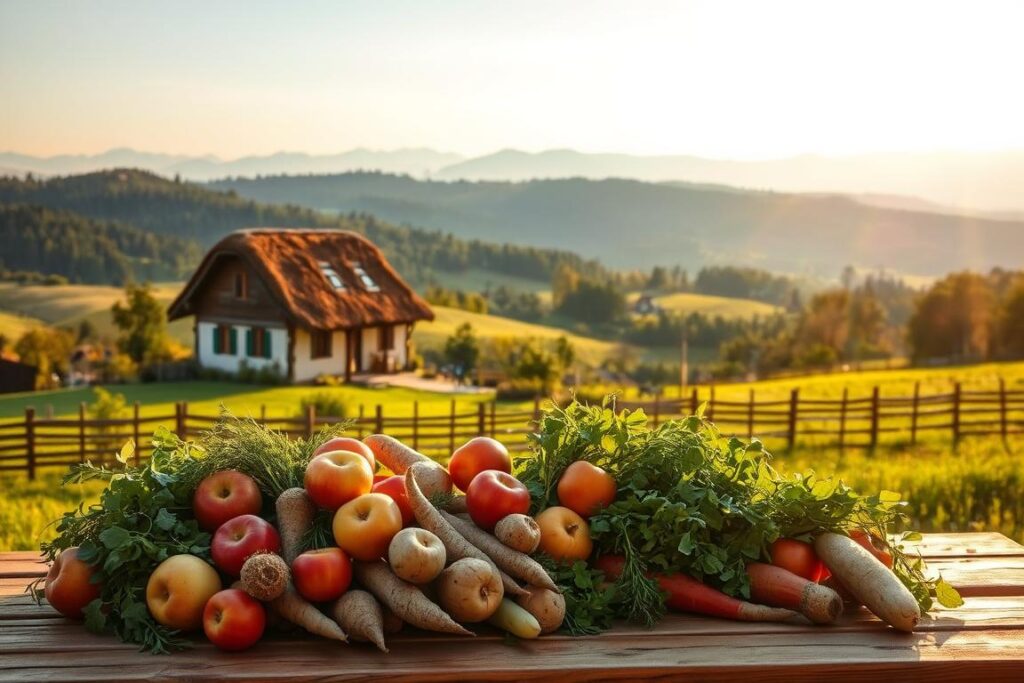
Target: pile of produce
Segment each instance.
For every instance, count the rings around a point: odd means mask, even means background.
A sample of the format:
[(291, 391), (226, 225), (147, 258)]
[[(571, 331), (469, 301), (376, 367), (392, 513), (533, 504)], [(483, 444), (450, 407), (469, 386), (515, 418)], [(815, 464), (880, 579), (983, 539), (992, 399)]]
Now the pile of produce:
[(896, 494), (860, 497), (841, 483), (806, 473), (786, 478), (773, 470), (761, 442), (724, 438), (700, 415), (649, 428), (643, 413), (575, 403), (548, 409), (540, 419), (529, 456), (512, 461), (504, 445), (485, 437), (474, 438), (454, 452), (445, 467), (384, 434), (354, 440), (327, 429), (307, 439), (291, 439), (254, 422), (226, 416), (196, 442), (185, 442), (164, 428), (154, 433), (152, 459), (133, 467), (129, 442), (113, 470), (86, 464), (71, 468), (66, 484), (99, 478), (108, 482), (98, 504), (64, 514), (55, 540), (42, 548), (53, 564), (40, 593), (62, 614), (156, 653), (189, 646), (191, 632), (201, 631), (222, 650), (241, 650), (256, 644), (267, 630), (300, 629), (333, 641), (367, 641), (386, 651), (386, 637), (405, 626), (469, 637), (483, 622), (524, 639), (560, 630), (577, 635), (597, 633), (619, 618), (653, 626), (669, 609), (730, 619), (833, 623), (850, 604), (862, 604), (896, 629), (911, 631), (935, 599), (949, 607), (961, 603), (955, 590), (939, 578), (928, 578), (921, 558), (903, 551), (912, 533), (896, 534), (902, 507)]

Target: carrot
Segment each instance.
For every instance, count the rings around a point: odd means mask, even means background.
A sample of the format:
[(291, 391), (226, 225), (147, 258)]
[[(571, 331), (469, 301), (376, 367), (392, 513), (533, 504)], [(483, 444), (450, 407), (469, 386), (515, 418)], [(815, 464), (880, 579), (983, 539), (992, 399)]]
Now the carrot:
[(527, 555), (506, 546), (491, 534), (477, 527), (471, 522), (442, 511), (441, 516), (451, 524), (457, 532), (473, 545), (482, 551), (504, 572), (529, 584), (560, 592), (557, 586), (541, 565)]
[[(666, 594), (666, 606), (675, 611), (689, 612), (727, 619), (746, 621), (783, 621), (797, 615), (791, 610), (760, 605), (736, 599), (687, 575), (681, 574), (665, 575), (655, 574), (651, 576), (657, 581), (661, 591)], [(622, 573), (626, 560), (620, 556), (603, 556), (596, 561), (596, 567), (612, 578), (617, 578)]]
[(373, 642), (382, 652), (388, 652), (384, 639), (384, 622), (383, 613), (380, 603), (368, 592), (355, 589), (349, 590), (331, 605), (331, 614), (337, 623), (355, 640)]
[(275, 553), (256, 553), (245, 560), (240, 573), (240, 581), (243, 590), (251, 596), (262, 601), (270, 601), (280, 596), (286, 591), (290, 578), (290, 571), (288, 565), (283, 558)]
[(377, 461), (383, 464), (394, 473), (404, 475), (414, 465), (419, 464), (424, 466), (417, 475), (418, 481), (425, 495), (430, 496), (440, 493), (451, 493), (452, 487), (451, 477), (443, 466), (392, 437), (380, 433), (364, 437), (364, 443), (373, 451)]
[(299, 626), (312, 634), (342, 642), (347, 642), (346, 634), (337, 623), (326, 616), (315, 607), (300, 596), (290, 581), (285, 591), (269, 603), (272, 610), (282, 618)]
[(354, 565), (354, 573), (358, 581), (386, 606), (405, 622), (422, 629), (462, 635), (475, 635), (454, 621), (444, 610), (425, 596), (419, 588), (398, 578), (384, 562), (366, 562), (356, 561)]
[(317, 510), (316, 506), (303, 488), (293, 487), (282, 492), (278, 497), (275, 503), (278, 520), (278, 527), (281, 537), (282, 555), (289, 566), (301, 552), (302, 541), (303, 537), (311, 527)]
[(451, 523), (426, 499), (415, 476), (421, 465), (417, 464), (409, 468), (405, 474), (407, 495), (415, 517), (420, 526), (432, 532), (440, 538), (446, 550), (448, 563), (468, 557), (482, 560), (488, 563), (500, 578), (506, 595), (522, 595), (526, 592), (510, 577), (499, 569), (497, 565), (482, 551), (471, 543), (453, 527)]
[(798, 611), (813, 622), (823, 624), (832, 623), (842, 614), (843, 602), (840, 596), (834, 590), (805, 579), (781, 567), (769, 564), (755, 562), (747, 565), (747, 573), (750, 580), (751, 598), (756, 602)]
[(844, 586), (874, 614), (895, 628), (908, 632), (913, 631), (920, 619), (920, 609), (916, 600), (909, 590), (886, 565), (855, 540), (847, 536), (833, 533), (824, 533), (817, 537), (814, 544), (816, 552), (832, 573)]

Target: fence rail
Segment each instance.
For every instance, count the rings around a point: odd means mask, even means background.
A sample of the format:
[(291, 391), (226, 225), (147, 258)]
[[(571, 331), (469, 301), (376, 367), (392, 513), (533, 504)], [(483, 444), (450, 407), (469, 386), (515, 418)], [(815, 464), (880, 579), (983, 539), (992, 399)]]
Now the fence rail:
[[(851, 397), (845, 388), (840, 399), (802, 398), (795, 388), (787, 399), (759, 400), (753, 388), (745, 400), (723, 400), (715, 396), (715, 388), (693, 389), (687, 398), (641, 402), (618, 401), (617, 408), (644, 408), (652, 425), (696, 412), (703, 404), (705, 416), (717, 424), (724, 434), (777, 440), (790, 449), (802, 442), (847, 448), (876, 448), (882, 438), (902, 440), (912, 445), (928, 432), (948, 435), (954, 444), (967, 437), (1024, 435), (1024, 390), (1009, 391), (1001, 379), (996, 389), (964, 391), (957, 383), (949, 393), (922, 395), (918, 384), (910, 396), (882, 396), (878, 386), (867, 396)], [(193, 438), (216, 423), (218, 416), (192, 413), (185, 402), (176, 403), (173, 414), (140, 416), (139, 404), (132, 406), (132, 417), (115, 419), (88, 419), (85, 403), (80, 406), (77, 417), (38, 417), (34, 408), (26, 408), (24, 418), (0, 422), (0, 471), (22, 471), (33, 479), (39, 469), (90, 461), (108, 462), (124, 441), (132, 438), (136, 444), (134, 458), (138, 462), (148, 457), (151, 447), (146, 438), (158, 425), (167, 425), (183, 438)], [(419, 402), (413, 403), (411, 415), (386, 415), (383, 405), (361, 406), (352, 421), (352, 431), (360, 438), (372, 433), (389, 433), (431, 457), (444, 459), (464, 441), (480, 434), (500, 439), (513, 451), (525, 451), (531, 426), (540, 414), (539, 400), (529, 409), (499, 407), (495, 402), (477, 404), (475, 411), (459, 407), (453, 399), (445, 412), (421, 415)], [(317, 415), (312, 407), (299, 417), (268, 417), (263, 407), (256, 419), (291, 436), (308, 436), (324, 425), (340, 423), (340, 418)]]

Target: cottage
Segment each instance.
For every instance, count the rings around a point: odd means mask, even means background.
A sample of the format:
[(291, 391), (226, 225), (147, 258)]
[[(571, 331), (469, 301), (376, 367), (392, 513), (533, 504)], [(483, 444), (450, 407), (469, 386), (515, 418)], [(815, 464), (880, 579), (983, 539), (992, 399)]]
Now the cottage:
[(322, 374), (343, 375), (347, 382), (355, 373), (393, 373), (408, 366), (410, 337), (415, 321), (434, 319), (430, 307), (394, 271), (378, 248), (361, 235), (349, 231), (300, 229), (250, 229), (233, 232), (214, 246), (169, 309), (170, 320), (195, 315), (195, 353), (200, 366), (237, 373), (243, 362), (255, 369), (274, 366), (292, 382), (309, 381)]

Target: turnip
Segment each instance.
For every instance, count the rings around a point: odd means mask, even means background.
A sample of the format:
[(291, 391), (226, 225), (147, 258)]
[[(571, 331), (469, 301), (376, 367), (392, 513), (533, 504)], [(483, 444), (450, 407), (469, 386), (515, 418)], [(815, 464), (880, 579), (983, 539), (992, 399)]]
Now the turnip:
[(500, 607), (504, 592), (501, 581), (495, 576), (489, 564), (481, 560), (473, 558), (465, 558), (455, 562), (442, 572), (437, 583), (437, 587), (440, 604), (457, 621), (469, 623), (481, 622), (490, 617)]
[(510, 548), (525, 554), (531, 554), (536, 551), (540, 541), (541, 534), (539, 526), (533, 518), (522, 514), (510, 514), (500, 520), (495, 526), (494, 534), (499, 541)]
[(419, 528), (405, 528), (393, 537), (388, 550), (388, 560), (392, 570), (400, 578), (414, 584), (425, 584), (435, 579), (444, 569), (446, 562), (446, 553), (444, 545), (436, 535), (425, 529)]

